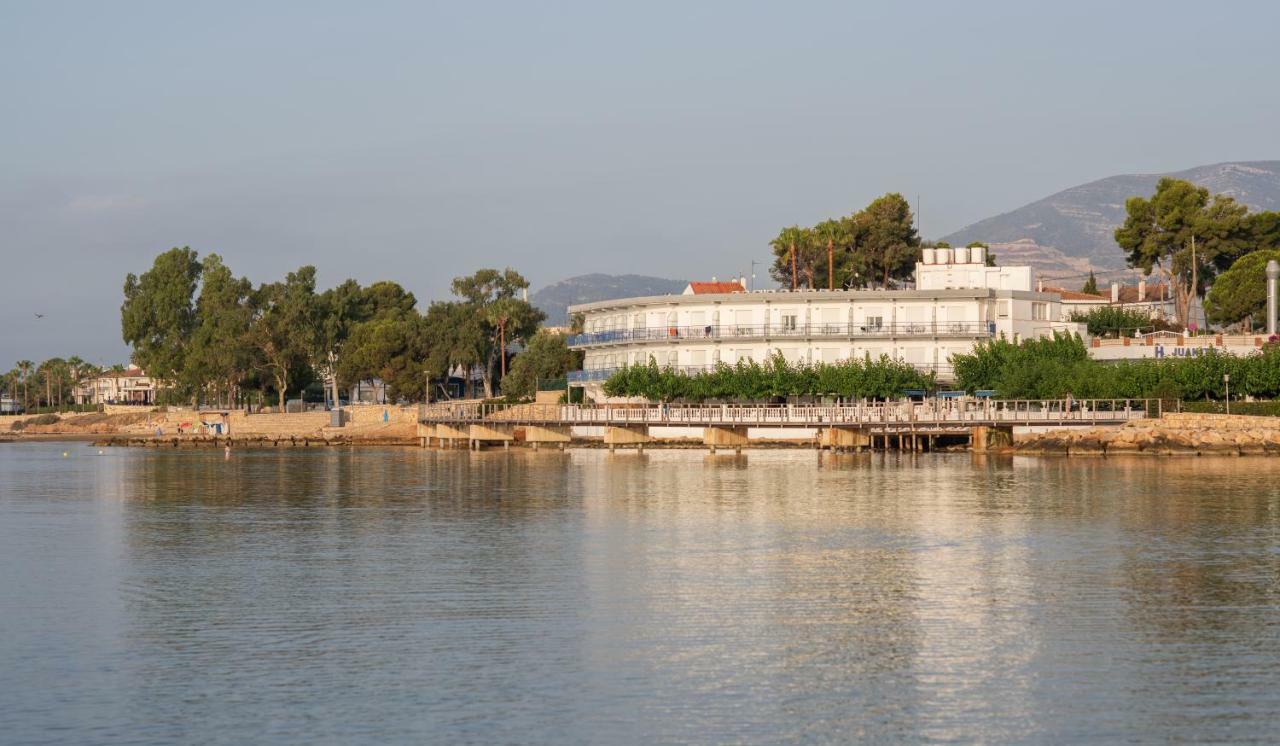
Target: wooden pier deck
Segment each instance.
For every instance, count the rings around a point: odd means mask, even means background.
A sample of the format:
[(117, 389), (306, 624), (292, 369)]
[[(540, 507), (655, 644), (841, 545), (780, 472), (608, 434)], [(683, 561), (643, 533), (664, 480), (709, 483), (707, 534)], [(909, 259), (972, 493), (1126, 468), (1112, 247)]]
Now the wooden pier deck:
[(420, 434), (425, 446), (430, 439), (467, 440), (474, 448), (485, 442), (511, 442), (515, 428), (531, 428), (550, 444), (568, 441), (572, 427), (602, 427), (606, 444), (642, 446), (654, 440), (653, 428), (695, 427), (704, 429), (704, 442), (714, 450), (717, 445), (737, 449), (745, 444), (747, 429), (774, 428), (802, 428), (816, 430), (818, 442), (836, 449), (870, 447), (880, 440), (887, 448), (895, 435), (901, 448), (905, 442), (920, 451), (933, 442), (931, 436), (969, 436), (976, 451), (984, 448), (991, 432), (1009, 433), (1016, 426), (1088, 427), (1119, 424), (1160, 414), (1160, 400), (1011, 400), (933, 399), (922, 401), (857, 403), (825, 405), (753, 405), (719, 404), (675, 405), (489, 404), (448, 402), (420, 405)]

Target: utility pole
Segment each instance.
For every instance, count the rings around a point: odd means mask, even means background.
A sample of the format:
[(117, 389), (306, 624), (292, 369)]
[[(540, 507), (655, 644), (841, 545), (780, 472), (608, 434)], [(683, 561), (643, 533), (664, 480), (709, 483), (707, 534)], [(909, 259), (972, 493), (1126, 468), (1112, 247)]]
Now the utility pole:
[(1188, 298), (1186, 312), (1187, 316), (1186, 320), (1188, 324), (1194, 323), (1192, 320), (1192, 300), (1198, 297), (1197, 285), (1198, 281), (1198, 269), (1196, 257), (1196, 242), (1195, 235), (1192, 233), (1191, 240), (1191, 286)]

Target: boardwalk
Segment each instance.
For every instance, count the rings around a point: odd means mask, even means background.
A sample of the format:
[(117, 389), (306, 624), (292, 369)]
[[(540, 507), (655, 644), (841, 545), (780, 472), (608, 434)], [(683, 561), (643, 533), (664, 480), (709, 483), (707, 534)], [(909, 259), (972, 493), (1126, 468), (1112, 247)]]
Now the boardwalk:
[(1159, 415), (1159, 400), (1008, 400), (939, 399), (920, 402), (900, 402), (829, 405), (612, 405), (439, 403), (421, 406), (420, 423), (462, 426), (474, 424), (572, 426), (669, 426), (749, 428), (849, 428), (877, 432), (960, 432), (975, 427), (1009, 427), (1017, 425), (1111, 425)]

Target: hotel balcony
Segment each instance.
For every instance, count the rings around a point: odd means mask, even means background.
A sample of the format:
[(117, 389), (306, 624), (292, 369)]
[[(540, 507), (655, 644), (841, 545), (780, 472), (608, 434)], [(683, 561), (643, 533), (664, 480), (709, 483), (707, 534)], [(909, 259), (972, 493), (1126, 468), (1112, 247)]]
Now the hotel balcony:
[[(606, 368), (597, 368), (568, 372), (567, 381), (572, 384), (582, 384), (607, 380), (614, 373), (622, 367), (608, 367)], [(953, 371), (951, 364), (911, 364), (914, 368), (922, 373), (934, 372), (942, 382), (951, 380)], [(719, 365), (703, 365), (701, 366), (663, 366), (663, 368), (688, 375), (696, 375), (700, 373), (714, 371)], [(725, 367), (732, 368), (734, 364), (728, 363), (721, 363)]]
[(838, 338), (843, 339), (921, 337), (995, 337), (995, 322), (908, 322), (904, 323), (876, 325), (836, 323), (741, 325), (700, 326), (679, 326), (610, 330), (572, 335), (568, 340), (569, 347), (576, 349), (650, 341), (674, 342), (711, 340), (782, 339), (807, 339)]

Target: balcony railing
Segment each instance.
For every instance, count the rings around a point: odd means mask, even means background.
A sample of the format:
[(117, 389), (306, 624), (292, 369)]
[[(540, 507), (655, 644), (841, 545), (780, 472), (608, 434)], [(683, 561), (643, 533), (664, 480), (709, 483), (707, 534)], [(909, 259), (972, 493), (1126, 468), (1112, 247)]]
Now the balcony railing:
[(955, 336), (968, 337), (990, 337), (995, 335), (995, 322), (908, 322), (895, 324), (823, 323), (804, 324), (716, 325), (623, 329), (590, 332), (571, 336), (568, 341), (570, 347), (576, 348), (647, 341), (690, 341), (724, 339), (823, 338), (867, 338), (912, 336), (925, 337)]
[[(608, 367), (574, 371), (567, 373), (567, 383), (586, 383), (606, 380), (622, 367)], [(909, 364), (918, 371), (924, 373), (934, 372), (940, 379), (949, 380), (952, 373), (952, 366), (948, 364)], [(715, 370), (718, 366), (714, 365), (662, 366), (664, 370), (671, 370), (688, 375), (694, 375)], [(724, 363), (727, 367), (732, 368), (734, 364)]]

